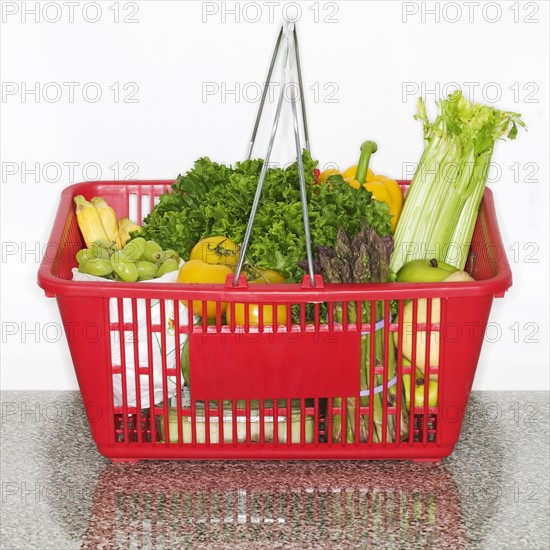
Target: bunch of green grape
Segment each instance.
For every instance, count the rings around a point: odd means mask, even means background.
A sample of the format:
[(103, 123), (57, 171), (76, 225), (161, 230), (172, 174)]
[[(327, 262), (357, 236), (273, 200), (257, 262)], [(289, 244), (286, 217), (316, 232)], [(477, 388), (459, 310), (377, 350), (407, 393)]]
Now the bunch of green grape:
[(108, 241), (95, 241), (91, 247), (79, 250), (76, 256), (79, 272), (110, 279), (131, 282), (148, 280), (160, 277), (168, 273), (179, 269), (179, 256), (177, 252), (171, 249), (165, 250), (155, 241), (137, 237), (126, 244), (121, 250), (117, 250)]

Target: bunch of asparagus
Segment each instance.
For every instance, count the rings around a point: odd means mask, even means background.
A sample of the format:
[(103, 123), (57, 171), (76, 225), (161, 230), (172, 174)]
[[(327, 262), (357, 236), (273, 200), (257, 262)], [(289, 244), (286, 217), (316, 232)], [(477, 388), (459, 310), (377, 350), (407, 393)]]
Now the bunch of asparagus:
[[(346, 406), (346, 441), (352, 443), (359, 437), (359, 442), (367, 442), (369, 438), (369, 424), (368, 415), (360, 414), (359, 434), (355, 434), (356, 424), (356, 408), (358, 400), (361, 407), (368, 407), (373, 398), (373, 425), (372, 442), (383, 442), (383, 397), (385, 393), (389, 407), (395, 405), (398, 390), (402, 385), (400, 381), (388, 388), (386, 392), (373, 393), (374, 388), (383, 386), (396, 375), (395, 350), (392, 337), (387, 338), (388, 344), (387, 357), (384, 357), (384, 332), (389, 330), (389, 318), (385, 319), (384, 327), (374, 332), (373, 338), (370, 333), (371, 313), (371, 301), (363, 301), (358, 308), (355, 302), (347, 303), (347, 317), (349, 323), (356, 323), (359, 319), (365, 327), (365, 332), (361, 336), (360, 371), (360, 391), (370, 390), (370, 395), (357, 398), (348, 398)], [(338, 230), (335, 247), (317, 246), (314, 267), (315, 271), (323, 276), (325, 283), (379, 283), (388, 282), (390, 258), (393, 250), (393, 238), (389, 235), (381, 237), (370, 226), (364, 225), (360, 231), (350, 240), (342, 227)], [(374, 346), (375, 367), (382, 366), (387, 361), (388, 372), (386, 383), (381, 374), (374, 374), (374, 387), (370, 388), (371, 360), (371, 346)], [(386, 442), (396, 441), (396, 420), (394, 415), (386, 415)], [(342, 415), (334, 415), (333, 420), (333, 441), (342, 441)], [(400, 435), (402, 439), (408, 437), (408, 416), (403, 406), (400, 425)], [(376, 301), (374, 323), (384, 318), (384, 301)], [(335, 305), (335, 319), (342, 323), (343, 313), (343, 304), (339, 303)], [(341, 398), (334, 398), (333, 406), (341, 408), (343, 406)], [(404, 396), (401, 401), (405, 403)]]

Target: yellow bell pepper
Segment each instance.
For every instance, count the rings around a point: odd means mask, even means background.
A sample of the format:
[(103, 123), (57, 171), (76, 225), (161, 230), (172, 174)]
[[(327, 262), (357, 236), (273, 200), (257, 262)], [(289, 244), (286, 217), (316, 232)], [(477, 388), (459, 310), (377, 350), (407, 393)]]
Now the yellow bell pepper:
[(337, 175), (340, 174), (339, 170), (330, 168), (332, 169), (327, 169), (320, 173), (318, 180), (318, 184), (327, 183), (328, 178), (333, 175)]
[(394, 180), (382, 175), (375, 175), (368, 167), (371, 155), (377, 151), (377, 146), (375, 142), (371, 141), (365, 141), (361, 147), (361, 153), (358, 165), (351, 167), (343, 173), (343, 178), (353, 188), (358, 189), (362, 186), (373, 194), (373, 199), (386, 203), (388, 207), (391, 218), (392, 231), (394, 232), (403, 206), (403, 193), (398, 183)]
[[(347, 180), (351, 178), (352, 179), (356, 179), (357, 167), (357, 165), (356, 165), (349, 168), (342, 174), (343, 178)], [(374, 177), (374, 173), (369, 169), (367, 169), (367, 171), (366, 180), (370, 180)]]

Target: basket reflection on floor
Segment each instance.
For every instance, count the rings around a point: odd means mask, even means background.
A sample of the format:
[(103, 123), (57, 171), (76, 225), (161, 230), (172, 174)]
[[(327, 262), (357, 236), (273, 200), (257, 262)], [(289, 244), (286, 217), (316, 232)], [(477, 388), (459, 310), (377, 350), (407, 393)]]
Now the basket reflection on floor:
[(459, 491), (453, 477), (444, 467), (428, 468), (416, 464), (402, 469), (388, 463), (364, 464), (349, 462), (290, 462), (282, 469), (278, 463), (261, 462), (199, 463), (182, 462), (169, 465), (150, 463), (129, 466), (109, 464), (101, 475), (94, 495), (89, 527), (82, 548), (114, 547), (119, 548), (183, 548), (200, 546), (206, 548), (249, 548), (268, 541), (277, 547), (281, 544), (312, 548), (328, 546), (402, 548), (464, 548), (467, 543), (464, 521), (461, 516)]

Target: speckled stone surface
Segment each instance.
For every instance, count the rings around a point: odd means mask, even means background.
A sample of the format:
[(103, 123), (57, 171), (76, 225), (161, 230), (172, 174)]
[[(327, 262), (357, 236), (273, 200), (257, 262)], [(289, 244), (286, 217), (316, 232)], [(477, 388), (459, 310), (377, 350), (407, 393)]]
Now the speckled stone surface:
[(459, 444), (452, 455), (438, 464), (414, 464), (405, 462), (144, 462), (136, 464), (113, 464), (98, 454), (89, 431), (80, 396), (78, 392), (2, 392), (1, 476), (2, 480), (1, 539), (2, 549), (191, 548), (271, 548), (504, 549), (546, 549), (550, 548), (549, 474), (549, 396), (548, 392), (472, 393)]

